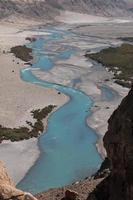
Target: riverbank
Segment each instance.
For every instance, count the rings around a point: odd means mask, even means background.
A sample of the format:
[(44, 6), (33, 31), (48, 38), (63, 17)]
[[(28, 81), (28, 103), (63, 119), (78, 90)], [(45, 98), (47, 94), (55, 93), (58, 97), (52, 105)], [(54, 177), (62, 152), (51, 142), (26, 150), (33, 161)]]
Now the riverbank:
[(86, 55), (87, 59), (88, 57), (96, 61), (104, 66), (110, 71), (114, 74), (114, 76), (115, 82), (125, 87), (129, 87), (130, 89), (132, 82), (133, 71), (132, 69), (133, 61), (132, 57), (133, 49), (133, 45), (126, 43), (125, 43), (118, 47), (110, 47), (101, 51), (97, 53), (86, 53), (85, 57)]
[(46, 192), (44, 192), (34, 195), (36, 196), (38, 200), (65, 200), (65, 194), (66, 190), (68, 190), (73, 191), (78, 194), (78, 199), (85, 200), (86, 200), (88, 196), (96, 187), (103, 179), (95, 179), (97, 180), (91, 179), (85, 179), (87, 180), (80, 181), (71, 185), (64, 187), (55, 189), (51, 189)]
[[(69, 99), (64, 95), (59, 93), (54, 89), (50, 89), (33, 85), (32, 84), (23, 82), (20, 77), (20, 70), (27, 67), (23, 62), (10, 53), (10, 48), (17, 45), (22, 45), (28, 42), (24, 39), (27, 37), (31, 37), (39, 33), (24, 30), (26, 26), (22, 27), (22, 24), (20, 27), (16, 26), (12, 26), (12, 24), (4, 23), (6, 24), (0, 25), (0, 58), (1, 62), (0, 65), (1, 69), (0, 78), (0, 89), (1, 93), (0, 104), (1, 109), (0, 120), (0, 125), (11, 128), (16, 128), (24, 126), (28, 126), (27, 125), (26, 121), (34, 122), (33, 116), (31, 114), (31, 110), (41, 109), (49, 105), (56, 105), (57, 107), (56, 109), (65, 103)], [(18, 183), (25, 175), (34, 163), (38, 157), (40, 152), (37, 145), (37, 139), (34, 138), (27, 141), (17, 142), (14, 143), (8, 142), (0, 144), (1, 151), (0, 156), (0, 160), (3, 160), (5, 162), (8, 169), (15, 182)], [(46, 128), (47, 117), (44, 122)], [(19, 165), (16, 163), (19, 163), (20, 167), (15, 167)], [(44, 32), (43, 34), (48, 34)]]
[(118, 85), (114, 83), (109, 82), (107, 85), (110, 89), (116, 91), (118, 95), (111, 101), (99, 100), (99, 99), (97, 100), (92, 108), (92, 115), (87, 120), (87, 124), (96, 131), (96, 132), (98, 136), (98, 140), (96, 144), (96, 146), (103, 159), (106, 157), (106, 152), (103, 145), (103, 138), (107, 130), (108, 126), (108, 120), (112, 114), (113, 112), (118, 106), (123, 98), (124, 97), (128, 94), (129, 89), (127, 88), (123, 88), (123, 87)]
[[(108, 120), (112, 114), (113, 112), (118, 106), (123, 98), (128, 94), (129, 90), (129, 88), (123, 87), (122, 86), (115, 83), (114, 84), (113, 75), (105, 69), (106, 68), (101, 65), (100, 65), (96, 62), (92, 62), (92, 60), (90, 59), (82, 58), (77, 62), (79, 62), (81, 67), (85, 67), (85, 63), (88, 64), (88, 72), (86, 72), (86, 74), (81, 77), (81, 81), (77, 84), (77, 88), (83, 91), (92, 98), (94, 102), (93, 106), (91, 110), (91, 114), (87, 119), (87, 123), (91, 128), (95, 130), (98, 137), (98, 139), (96, 145), (97, 148), (99, 153), (102, 157), (104, 159), (106, 155), (106, 152), (103, 145), (103, 138), (107, 130), (108, 126)], [(71, 58), (71, 63), (74, 63), (75, 59), (76, 58)], [(106, 88), (108, 93), (106, 95), (106, 91), (103, 91), (104, 86)], [(112, 95), (108, 95), (109, 92)]]

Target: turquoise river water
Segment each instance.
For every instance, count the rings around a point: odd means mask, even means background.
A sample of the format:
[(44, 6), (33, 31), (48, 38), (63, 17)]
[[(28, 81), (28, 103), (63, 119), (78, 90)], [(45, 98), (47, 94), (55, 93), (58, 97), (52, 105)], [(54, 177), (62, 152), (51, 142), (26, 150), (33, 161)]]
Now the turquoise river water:
[(66, 46), (60, 51), (50, 51), (45, 47), (55, 42), (60, 46), (60, 42), (62, 41), (64, 37), (71, 37), (67, 31), (55, 30), (46, 30), (51, 34), (48, 36), (38, 37), (36, 41), (30, 44), (33, 50), (34, 60), (34, 64), (30, 67), (21, 71), (21, 78), (25, 81), (42, 86), (50, 88), (54, 88), (58, 91), (65, 94), (65, 95), (69, 96), (69, 101), (50, 116), (48, 122), (48, 127), (46, 132), (39, 137), (38, 143), (40, 150), (40, 155), (38, 159), (34, 165), (29, 171), (24, 178), (17, 186), (21, 189), (35, 193), (48, 190), (49, 189), (67, 185), (79, 180), (83, 179), (94, 173), (98, 168), (102, 160), (96, 149), (95, 142), (96, 144), (97, 137), (96, 133), (89, 127), (87, 126), (86, 119), (91, 114), (90, 110), (93, 104), (91, 98), (81, 91), (73, 88), (68, 87), (58, 84), (52, 83), (42, 80), (38, 78), (34, 75), (32, 73), (33, 68), (39, 68), (45, 72), (45, 70), (51, 70), (54, 66), (54, 62), (58, 60), (66, 60), (70, 58), (76, 51), (76, 49), (71, 47)]

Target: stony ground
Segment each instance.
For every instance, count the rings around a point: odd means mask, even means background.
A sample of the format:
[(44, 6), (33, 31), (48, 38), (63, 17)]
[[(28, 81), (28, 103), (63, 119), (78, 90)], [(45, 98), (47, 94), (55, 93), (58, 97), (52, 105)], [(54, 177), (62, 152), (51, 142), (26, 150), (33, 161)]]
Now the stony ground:
[(59, 200), (63, 199), (65, 195), (65, 191), (69, 189), (70, 190), (72, 190), (78, 193), (78, 199), (82, 200), (86, 200), (88, 196), (88, 194), (94, 190), (94, 188), (104, 179), (98, 179), (96, 180), (90, 179), (89, 178), (83, 181), (78, 182), (70, 186), (68, 186), (61, 188), (56, 189), (52, 189), (46, 192), (38, 194), (35, 196), (39, 199), (37, 200)]

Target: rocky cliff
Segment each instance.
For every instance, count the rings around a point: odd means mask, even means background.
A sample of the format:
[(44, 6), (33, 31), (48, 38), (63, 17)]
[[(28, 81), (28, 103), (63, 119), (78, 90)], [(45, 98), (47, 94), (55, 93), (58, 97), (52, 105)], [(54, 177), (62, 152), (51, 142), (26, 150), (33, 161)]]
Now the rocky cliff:
[(113, 113), (109, 120), (109, 125), (107, 133), (105, 134), (104, 141), (104, 145), (106, 149), (108, 157), (110, 161), (111, 165), (111, 172), (109, 176), (101, 183), (97, 187), (91, 195), (89, 195), (88, 200), (133, 200), (133, 85), (132, 88), (129, 93), (124, 99), (121, 103), (117, 110)]

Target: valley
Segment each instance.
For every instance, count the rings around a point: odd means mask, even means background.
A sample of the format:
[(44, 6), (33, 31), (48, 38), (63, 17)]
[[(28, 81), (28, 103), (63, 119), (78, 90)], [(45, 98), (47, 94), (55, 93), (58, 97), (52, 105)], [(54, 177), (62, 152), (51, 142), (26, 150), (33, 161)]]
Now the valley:
[[(110, 150), (108, 144), (112, 145), (111, 140), (114, 144), (112, 148), (119, 149), (121, 154), (121, 159), (118, 152), (116, 154), (117, 159), (126, 167), (123, 156), (124, 149), (129, 145), (128, 152), (132, 152), (129, 141), (130, 131), (129, 131), (126, 138), (120, 128), (125, 131), (124, 127), (118, 118), (123, 112), (125, 117), (121, 118), (124, 125), (127, 115), (132, 121), (132, 116), (129, 109), (127, 114), (125, 107), (131, 102), (132, 96), (132, 89), (129, 93), (129, 88), (132, 84), (132, 41), (133, 33), (132, 6), (132, 1), (108, 1), (100, 0), (100, 5), (97, 0), (89, 1), (82, 0), (74, 1), (57, 0), (49, 1), (45, 0), (33, 1), (27, 1), (11, 0), (8, 5), (6, 1), (0, 1), (0, 16), (1, 20), (0, 29), (0, 55), (1, 65), (0, 84), (1, 92), (0, 105), (1, 109), (0, 122), (0, 137), (1, 141), (0, 148), (0, 160), (5, 162), (8, 172), (19, 189), (35, 194), (39, 193), (36, 198), (43, 200), (56, 198), (58, 200), (63, 197), (65, 191), (68, 189), (76, 191), (82, 200), (92, 200), (96, 198), (101, 200), (99, 194), (100, 189), (106, 188), (111, 191), (112, 196), (117, 197), (113, 192), (113, 186), (107, 185), (116, 182), (110, 178), (110, 172), (113, 178), (120, 173), (115, 173), (115, 162), (119, 171), (119, 165), (115, 157), (114, 150)], [(96, 172), (107, 155), (110, 160), (113, 171), (106, 169), (108, 173), (107, 178), (103, 179), (103, 176), (95, 180), (93, 176)], [(126, 183), (127, 187), (131, 187), (124, 175), (124, 168), (122, 168), (120, 175)], [(119, 181), (115, 183), (121, 191), (121, 187)], [(130, 155), (126, 157), (128, 164), (131, 159)], [(120, 138), (113, 136), (119, 132)], [(124, 147), (118, 144), (119, 138)], [(104, 200), (104, 191), (101, 196)], [(121, 100), (127, 95), (126, 100)], [(105, 193), (106, 199), (109, 192)], [(132, 200), (130, 198), (121, 200)], [(123, 140), (124, 136), (127, 140)]]

